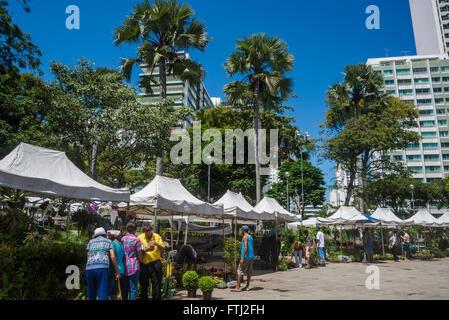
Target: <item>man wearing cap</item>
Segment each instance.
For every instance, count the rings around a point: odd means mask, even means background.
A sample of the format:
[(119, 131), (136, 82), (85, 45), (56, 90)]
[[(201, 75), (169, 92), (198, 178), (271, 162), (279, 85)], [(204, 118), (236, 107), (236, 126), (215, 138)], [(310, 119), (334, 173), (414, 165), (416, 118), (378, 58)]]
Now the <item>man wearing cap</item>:
[(94, 232), (94, 238), (90, 240), (87, 246), (87, 257), (86, 270), (87, 290), (88, 300), (96, 300), (97, 296), (99, 300), (107, 300), (108, 290), (108, 282), (109, 260), (110, 258), (114, 266), (116, 280), (120, 279), (120, 275), (112, 243), (109, 239), (105, 238), (106, 234), (104, 228), (97, 228)]
[[(243, 233), (241, 248), (241, 257), (237, 272), (238, 276), (237, 281), (237, 285), (236, 289), (232, 290), (234, 292), (249, 291), (249, 287), (252, 273), (253, 269), (254, 251), (253, 246), (253, 240), (252, 236), (248, 234), (249, 228), (245, 225), (240, 228)], [(246, 286), (242, 290), (240, 287), (241, 280), (243, 273), (247, 278), (247, 282)]]
[(141, 300), (148, 300), (149, 282), (151, 278), (152, 288), (152, 300), (161, 300), (161, 291), (163, 275), (161, 257), (161, 253), (165, 253), (165, 246), (160, 235), (153, 232), (153, 227), (150, 223), (145, 223), (142, 228), (144, 233), (138, 237), (142, 245), (142, 250), (143, 254), (140, 266), (141, 272), (139, 281), (141, 289)]
[(127, 233), (121, 240), (123, 246), (125, 257), (125, 272), (121, 282), (120, 283), (122, 291), (122, 300), (136, 300), (137, 290), (140, 271), (140, 266), (139, 262), (142, 258), (141, 244), (139, 239), (135, 234), (138, 226), (134, 222), (130, 222), (126, 225)]

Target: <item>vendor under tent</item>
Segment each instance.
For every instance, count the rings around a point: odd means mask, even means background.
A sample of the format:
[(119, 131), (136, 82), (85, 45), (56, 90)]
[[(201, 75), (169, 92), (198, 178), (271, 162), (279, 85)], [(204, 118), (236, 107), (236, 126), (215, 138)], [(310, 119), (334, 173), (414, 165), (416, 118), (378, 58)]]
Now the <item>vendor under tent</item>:
[(428, 209), (419, 209), (417, 213), (411, 217), (403, 221), (411, 225), (416, 225), (428, 227), (441, 227), (443, 226), (441, 222), (436, 218), (432, 215)]
[(24, 143), (20, 143), (18, 146), (0, 161), (0, 186), (3, 186), (22, 190), (30, 192), (35, 195), (57, 196), (83, 200), (116, 201), (129, 201), (130, 193), (127, 188), (119, 189), (114, 189), (97, 182), (85, 174), (70, 161), (64, 152), (54, 150), (40, 147)]
[(268, 221), (279, 220), (290, 222), (300, 221), (301, 219), (300, 217), (285, 210), (275, 199), (269, 197), (265, 197), (253, 208), (260, 213), (260, 220)]
[(449, 227), (449, 212), (446, 212), (446, 213), (442, 215), (442, 216), (437, 219), (441, 227)]
[(371, 216), (373, 218), (379, 219), (381, 221), (381, 225), (383, 226), (390, 227), (395, 227), (406, 226), (407, 224), (405, 221), (399, 218), (395, 215), (391, 209), (387, 208), (384, 208), (378, 207)]
[(358, 211), (356, 208), (347, 206), (341, 206), (334, 214), (327, 218), (318, 217), (316, 223), (319, 225), (331, 225), (350, 224), (352, 225), (362, 223), (368, 223), (370, 222), (369, 218), (368, 218)]

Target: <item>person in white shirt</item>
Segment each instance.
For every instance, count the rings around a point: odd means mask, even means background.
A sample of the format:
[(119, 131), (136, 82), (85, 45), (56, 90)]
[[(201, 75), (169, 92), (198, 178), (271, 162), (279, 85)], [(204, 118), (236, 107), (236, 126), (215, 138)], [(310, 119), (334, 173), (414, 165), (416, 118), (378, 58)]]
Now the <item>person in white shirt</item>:
[(320, 258), (320, 265), (324, 266), (326, 265), (325, 250), (324, 232), (320, 231), (320, 227), (316, 227), (317, 232), (316, 237), (318, 249), (318, 253)]
[(394, 258), (394, 261), (399, 261), (397, 254), (397, 239), (393, 231), (390, 231), (389, 234), (390, 238), (389, 239), (389, 248)]

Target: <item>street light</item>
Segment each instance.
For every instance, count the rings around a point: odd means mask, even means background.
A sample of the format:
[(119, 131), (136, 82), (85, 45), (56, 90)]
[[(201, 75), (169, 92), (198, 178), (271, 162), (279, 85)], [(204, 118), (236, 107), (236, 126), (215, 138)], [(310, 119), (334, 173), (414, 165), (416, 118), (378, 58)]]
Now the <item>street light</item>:
[(412, 207), (412, 216), (414, 213), (414, 192), (413, 194), (414, 189), (414, 185), (412, 184), (410, 184), (411, 191), (412, 195), (411, 201)]
[[(304, 200), (304, 188), (303, 169), (303, 151), (302, 153), (303, 144), (301, 144), (300, 150), (301, 158), (301, 218), (303, 221), (304, 217), (304, 207), (305, 209)], [(305, 141), (303, 138), (301, 143), (307, 142), (307, 141), (309, 137), (309, 133), (307, 132), (305, 132)]]
[(285, 175), (287, 179), (287, 211), (291, 211), (289, 209), (289, 193), (288, 184), (288, 180), (290, 173), (287, 171), (285, 174)]
[(207, 201), (210, 202), (210, 167), (212, 162), (212, 158), (209, 154), (209, 156), (207, 156), (208, 168), (208, 186)]

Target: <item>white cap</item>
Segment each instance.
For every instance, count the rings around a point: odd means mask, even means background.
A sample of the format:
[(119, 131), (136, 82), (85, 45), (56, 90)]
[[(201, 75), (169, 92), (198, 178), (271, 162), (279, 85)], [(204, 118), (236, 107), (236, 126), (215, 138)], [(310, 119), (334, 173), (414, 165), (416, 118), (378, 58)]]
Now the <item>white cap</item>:
[(94, 233), (94, 237), (96, 237), (102, 235), (106, 235), (106, 232), (104, 228), (102, 227), (95, 229)]

